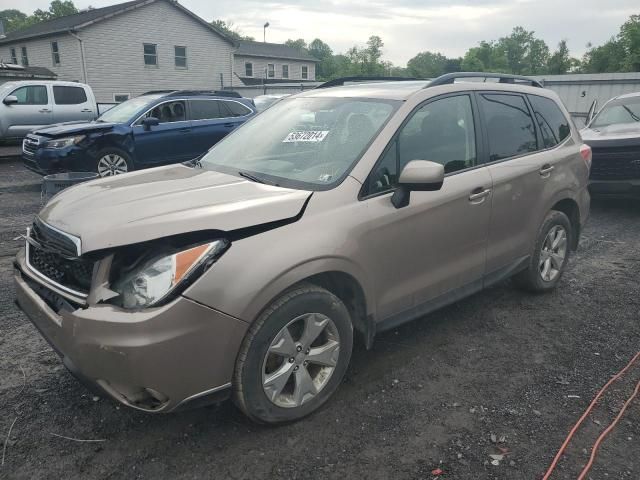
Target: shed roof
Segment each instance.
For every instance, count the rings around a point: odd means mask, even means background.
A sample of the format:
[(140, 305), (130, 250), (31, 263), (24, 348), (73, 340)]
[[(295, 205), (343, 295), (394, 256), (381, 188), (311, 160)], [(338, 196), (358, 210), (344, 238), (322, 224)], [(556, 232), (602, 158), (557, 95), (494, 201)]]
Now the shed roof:
[(245, 40), (239, 42), (239, 46), (234, 55), (275, 58), (279, 58), (304, 61), (319, 62), (319, 60), (308, 53), (300, 51), (293, 47), (283, 44), (249, 41), (243, 41)]

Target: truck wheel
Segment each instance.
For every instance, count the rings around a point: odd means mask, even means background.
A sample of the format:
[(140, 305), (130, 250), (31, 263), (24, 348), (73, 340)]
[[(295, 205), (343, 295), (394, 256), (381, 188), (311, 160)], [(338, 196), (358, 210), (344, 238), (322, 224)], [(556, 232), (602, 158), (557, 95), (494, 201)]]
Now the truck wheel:
[(338, 387), (347, 369), (352, 351), (353, 331), (350, 315), (342, 301), (327, 290), (311, 284), (304, 284), (285, 293), (271, 304), (249, 330), (238, 355), (234, 377), (234, 401), (241, 410), (254, 421), (271, 424), (290, 422), (309, 415), (325, 403)]
[(107, 177), (126, 173), (133, 170), (133, 165), (129, 155), (124, 151), (117, 149), (106, 149), (99, 152), (97, 156), (95, 171), (99, 174), (100, 177)]
[(569, 258), (573, 232), (570, 220), (564, 213), (557, 211), (551, 211), (544, 220), (536, 241), (533, 254), (531, 256), (527, 269), (517, 274), (514, 278), (515, 283), (523, 289), (534, 292), (545, 292), (554, 289), (557, 285), (566, 267)]

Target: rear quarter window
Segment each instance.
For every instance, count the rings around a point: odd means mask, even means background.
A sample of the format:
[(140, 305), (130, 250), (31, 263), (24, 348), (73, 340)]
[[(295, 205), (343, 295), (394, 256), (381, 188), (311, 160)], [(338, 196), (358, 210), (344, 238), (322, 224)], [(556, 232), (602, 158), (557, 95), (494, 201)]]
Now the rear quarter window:
[(58, 105), (70, 105), (81, 104), (87, 102), (87, 98), (85, 90), (81, 87), (65, 86), (53, 86), (53, 91), (55, 103)]
[(557, 145), (570, 135), (570, 123), (556, 103), (551, 99), (535, 95), (528, 95), (529, 99), (532, 105), (537, 124), (540, 130), (544, 145), (544, 148), (551, 148)]
[(250, 114), (251, 110), (247, 107), (238, 102), (230, 101), (223, 101), (224, 105), (225, 105), (232, 116), (242, 116)]

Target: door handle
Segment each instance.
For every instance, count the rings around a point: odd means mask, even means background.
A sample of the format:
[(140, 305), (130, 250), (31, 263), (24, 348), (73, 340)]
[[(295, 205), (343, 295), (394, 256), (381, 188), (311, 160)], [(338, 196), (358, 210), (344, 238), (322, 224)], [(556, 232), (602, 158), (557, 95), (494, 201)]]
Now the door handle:
[(86, 109), (82, 109), (81, 112), (84, 113), (93, 113), (93, 110), (85, 108)]
[(486, 189), (483, 187), (478, 187), (472, 191), (469, 197), (469, 201), (475, 204), (477, 204), (482, 203), (487, 196), (491, 194), (491, 189)]
[(178, 130), (180, 131), (178, 132), (185, 132), (183, 133), (189, 132), (192, 130), (189, 128), (183, 128)]
[(39, 112), (42, 113), (50, 113), (51, 111), (50, 109), (42, 108), (44, 109), (40, 109)]
[(547, 164), (541, 168), (539, 172), (542, 177), (544, 178), (548, 178), (553, 170), (555, 169), (555, 167), (551, 165)]
[(227, 123), (223, 125), (226, 128), (232, 128), (236, 126), (236, 124), (232, 123)]

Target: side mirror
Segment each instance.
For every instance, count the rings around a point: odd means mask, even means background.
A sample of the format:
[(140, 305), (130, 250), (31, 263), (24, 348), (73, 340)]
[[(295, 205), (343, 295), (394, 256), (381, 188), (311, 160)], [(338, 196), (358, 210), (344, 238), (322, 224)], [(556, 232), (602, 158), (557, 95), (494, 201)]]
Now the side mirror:
[(148, 117), (144, 119), (143, 118), (142, 124), (144, 128), (144, 130), (148, 131), (150, 130), (152, 126), (156, 126), (160, 123), (158, 118), (154, 117)]
[(394, 193), (391, 199), (393, 205), (397, 208), (406, 207), (409, 203), (411, 191), (433, 191), (440, 190), (443, 184), (445, 172), (442, 164), (424, 160), (415, 160), (408, 162), (401, 173), (398, 182), (399, 186)]
[(17, 96), (13, 95), (8, 95), (8, 96), (4, 98), (3, 103), (6, 105), (10, 105), (19, 103)]

